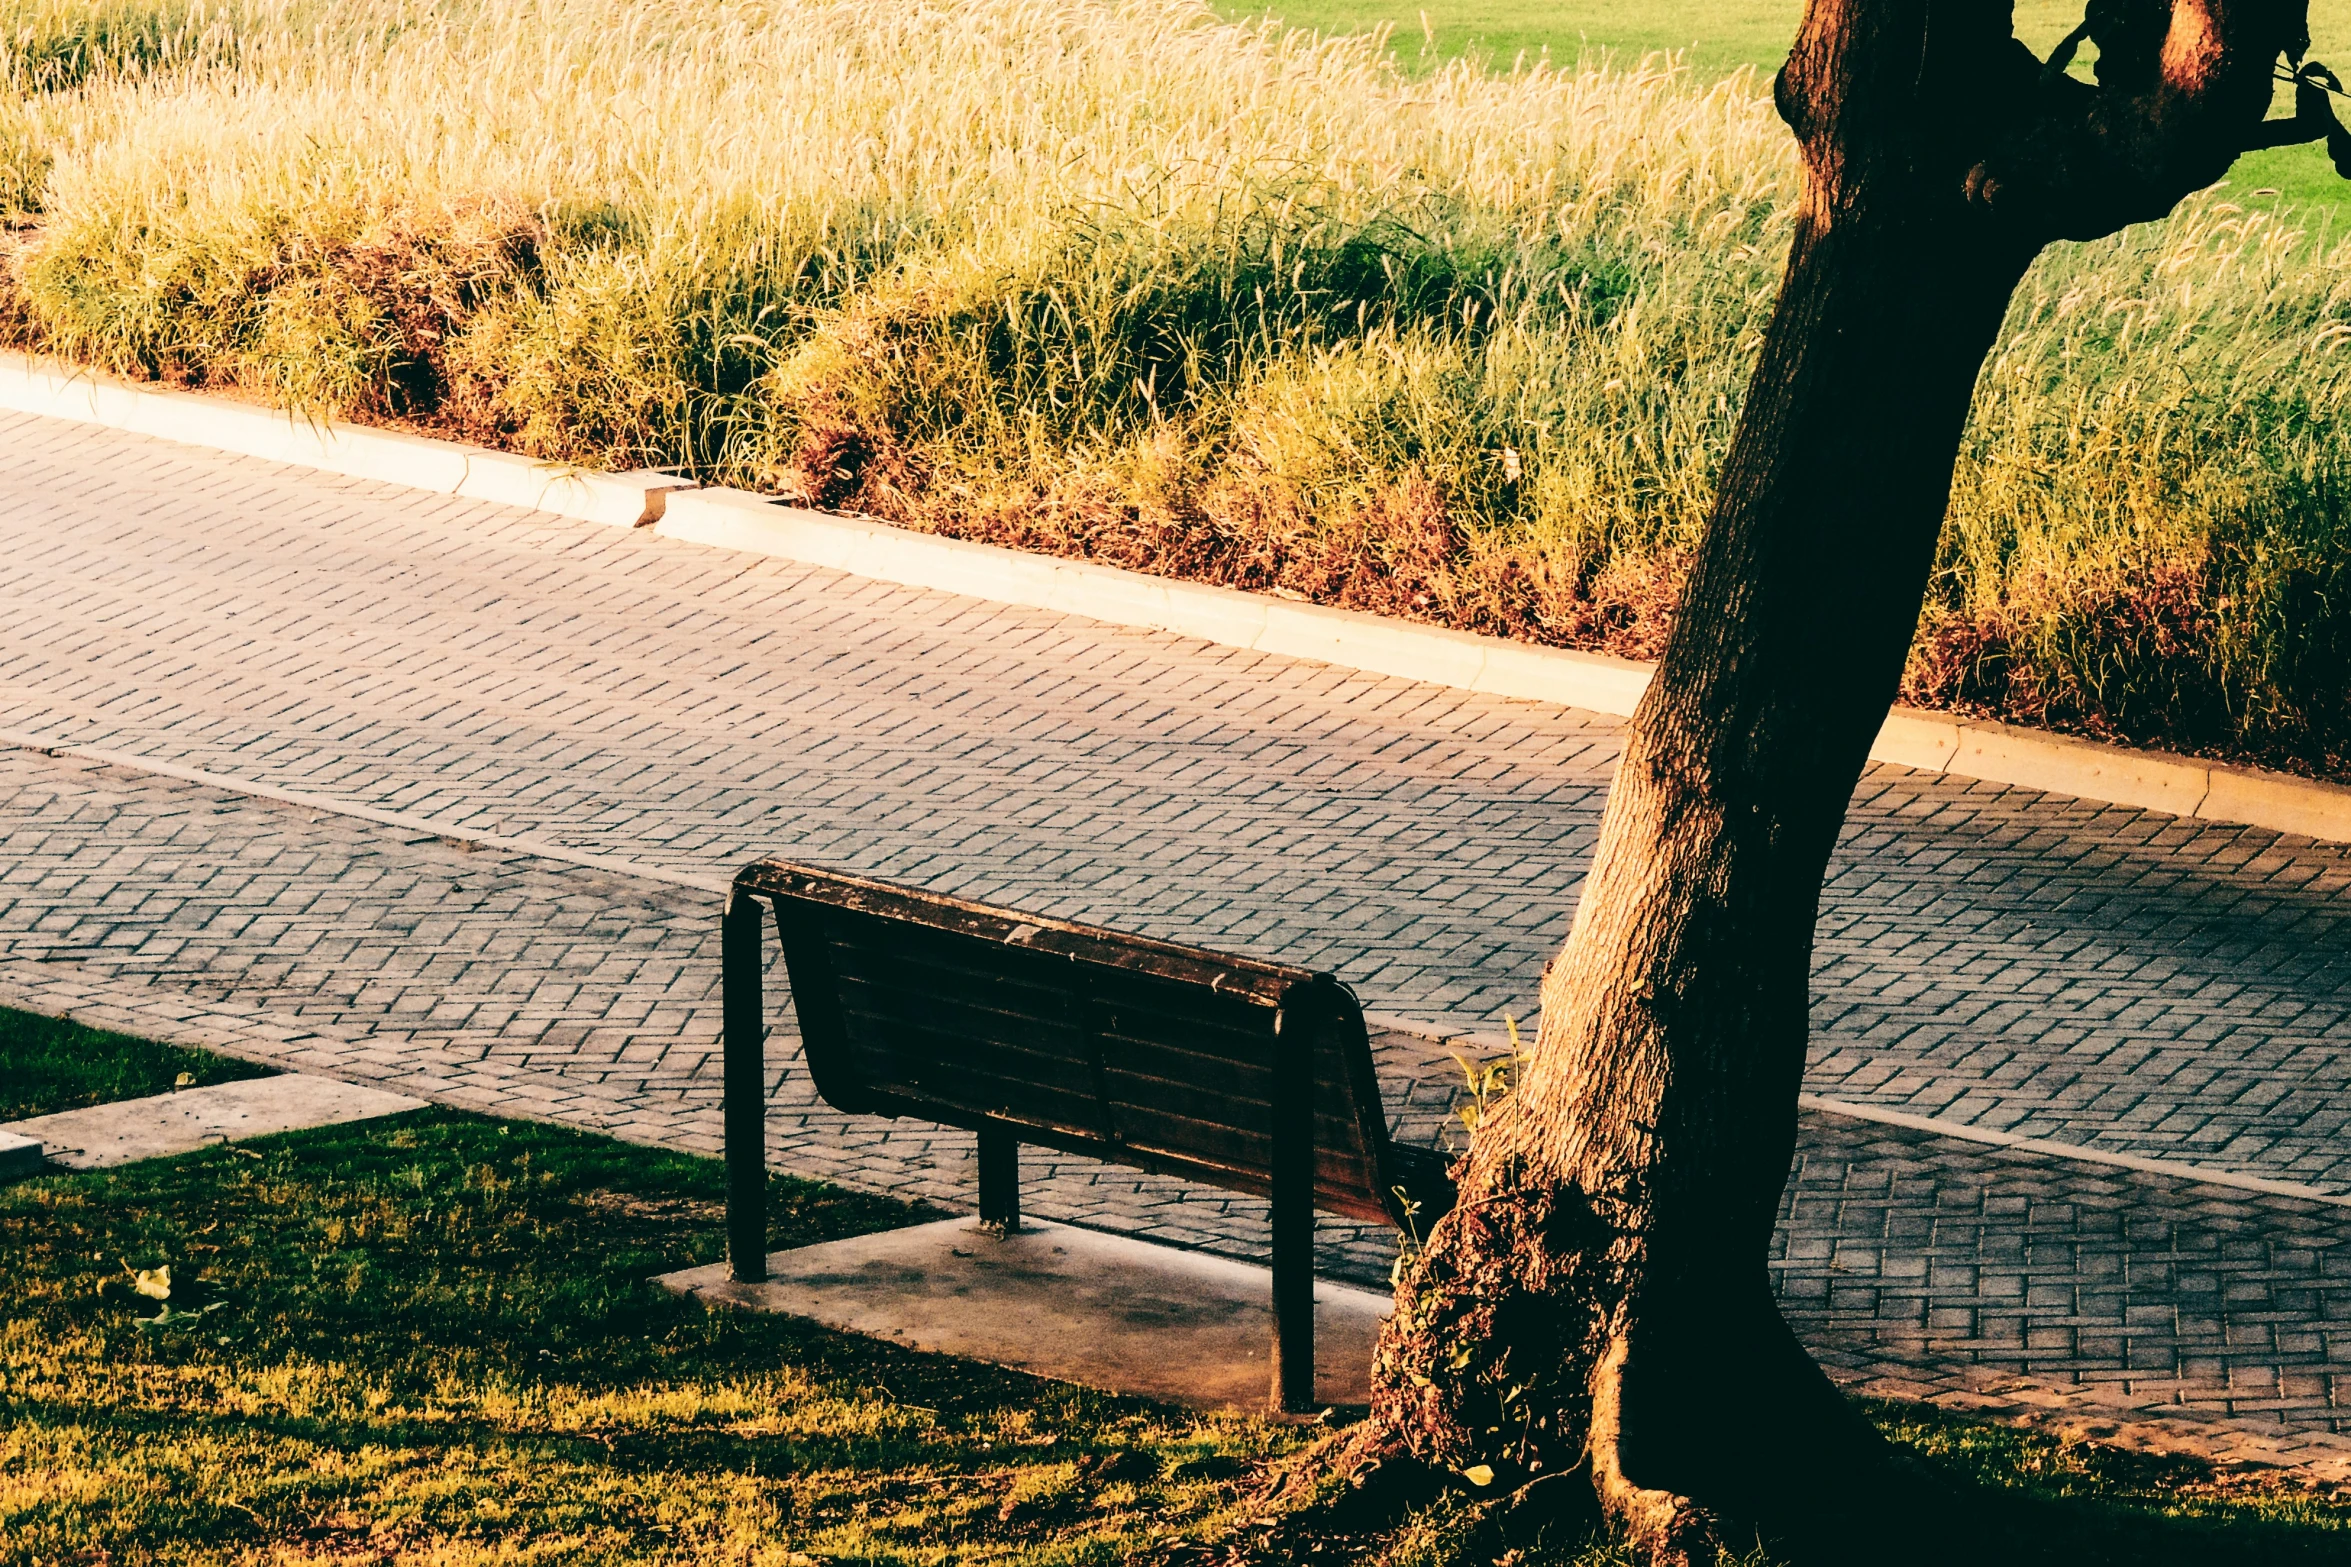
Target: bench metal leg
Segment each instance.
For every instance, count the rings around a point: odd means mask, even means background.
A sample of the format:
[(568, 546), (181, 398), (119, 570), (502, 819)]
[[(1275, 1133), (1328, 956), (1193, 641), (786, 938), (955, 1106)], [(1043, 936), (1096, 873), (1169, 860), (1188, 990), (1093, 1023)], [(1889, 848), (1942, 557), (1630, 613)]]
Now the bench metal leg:
[(977, 1132), (980, 1222), (1008, 1234), (1020, 1230), (1018, 1140), (1008, 1129), (985, 1126)]
[(722, 924), (723, 1111), (726, 1176), (728, 1254), (734, 1281), (752, 1284), (766, 1281), (766, 1215), (764, 1019), (761, 905), (751, 896), (731, 892)]
[(1276, 1413), (1302, 1413), (1314, 1409), (1313, 1254), (1314, 1231), (1313, 1174), (1312, 1065), (1309, 1041), (1302, 1032), (1279, 1042), (1273, 1097), (1274, 1129), (1271, 1157), (1272, 1300), (1274, 1323), (1270, 1404)]
[(1309, 1203), (1292, 1202), (1285, 1207), (1277, 1197), (1274, 1216), (1273, 1265), (1273, 1307), (1275, 1322), (1272, 1362), (1271, 1403), (1277, 1412), (1300, 1413), (1314, 1410), (1313, 1249), (1313, 1211)]

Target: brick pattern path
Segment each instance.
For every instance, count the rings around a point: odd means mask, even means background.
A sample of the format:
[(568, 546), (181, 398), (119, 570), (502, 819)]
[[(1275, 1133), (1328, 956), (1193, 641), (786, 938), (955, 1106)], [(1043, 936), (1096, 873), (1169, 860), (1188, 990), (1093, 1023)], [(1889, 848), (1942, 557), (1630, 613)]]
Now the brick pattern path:
[[(1313, 666), (38, 420), (0, 418), (0, 726), (704, 875), (771, 851), (1337, 970), (1376, 1008), (1462, 1029), (1521, 1005), (1570, 905), (1616, 746), (1613, 720)], [(1, 753), (0, 1000), (222, 1047), (504, 1113), (531, 1113), (685, 1147), (716, 1147), (715, 956), (707, 895), (19, 749)], [(1865, 781), (1822, 907), (1812, 1091), (1991, 1127), (2349, 1190), (2345, 854), (2289, 839), (1879, 768)], [(1791, 1191), (1780, 1267), (1783, 1301), (1822, 1356), (1861, 1384), (2104, 1424), (2160, 1405), (2243, 1444), (2351, 1454), (2338, 1404), (2348, 1211), (1811, 1117)], [(780, 1062), (775, 1152), (803, 1172), (950, 1201), (966, 1190), (964, 1141), (926, 1126), (843, 1120), (809, 1101)], [(1043, 1172), (1038, 1211), (1248, 1251), (1260, 1217), (1248, 1203), (1075, 1164)], [(1408, 1135), (1434, 1135), (1454, 1076), (1441, 1046), (1389, 1034), (1381, 1068)], [(1374, 1239), (1329, 1231), (1327, 1264), (1360, 1277), (1382, 1268)]]
[[(495, 1113), (537, 1116), (711, 1153), (719, 1149), (717, 941), (706, 894), (490, 850), (69, 758), (0, 749), (8, 837), (0, 887), (0, 1001), (348, 1077)], [(1865, 1389), (2049, 1419), (2072, 1431), (2147, 1441), (2151, 1409), (2173, 1419), (2160, 1445), (2206, 1447), (2351, 1476), (2341, 1380), (2351, 1361), (2351, 1210), (2010, 1153), (1833, 1117), (1806, 1116), (1775, 1263), (1783, 1305), (1825, 1363)], [(786, 1007), (776, 1021), (770, 1149), (781, 1167), (916, 1199), (967, 1204), (973, 1184), (969, 1138), (927, 1125), (837, 1116), (811, 1096)], [(1246, 1256), (1262, 1255), (1263, 1207), (1244, 1198), (1031, 1151), (1033, 1210)], [(1437, 1140), (1451, 1108), (1451, 1060), (1439, 1042), (1391, 1031), (1378, 1039), (1384, 1082), (1404, 1135)], [(1326, 1223), (1324, 1271), (1377, 1284), (1388, 1262), (1384, 1236)]]

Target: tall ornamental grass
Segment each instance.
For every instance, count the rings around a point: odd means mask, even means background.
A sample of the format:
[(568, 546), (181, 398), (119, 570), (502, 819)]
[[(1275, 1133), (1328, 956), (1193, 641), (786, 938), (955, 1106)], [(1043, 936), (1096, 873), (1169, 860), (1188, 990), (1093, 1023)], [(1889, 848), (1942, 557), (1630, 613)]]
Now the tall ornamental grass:
[[(18, 342), (119, 371), (460, 435), (588, 466), (662, 465), (933, 529), (1571, 646), (1653, 654), (1710, 497), (1786, 247), (1796, 175), (1789, 141), (1753, 77), (1701, 84), (1665, 61), (1399, 73), (1381, 42), (1221, 24), (1197, 0), (955, 0), (955, 4), (735, 0), (1, 0), (0, 207), (11, 225), (0, 326)], [(2351, 249), (2283, 212), (2236, 205), (2218, 190), (2162, 225), (2050, 254), (2027, 282), (1983, 381), (1908, 685), (1913, 700), (2319, 771), (2351, 772), (2351, 543), (2340, 410), (2351, 375)]]

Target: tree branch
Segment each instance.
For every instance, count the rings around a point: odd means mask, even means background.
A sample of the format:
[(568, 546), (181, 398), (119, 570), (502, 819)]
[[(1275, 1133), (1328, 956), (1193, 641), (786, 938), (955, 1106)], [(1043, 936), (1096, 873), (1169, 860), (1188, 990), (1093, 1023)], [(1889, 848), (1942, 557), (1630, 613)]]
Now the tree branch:
[[(2244, 151), (2325, 139), (2340, 168), (2351, 169), (2351, 148), (2327, 99), (2332, 73), (2302, 63), (2308, 44), (2306, 0), (2092, 0), (2084, 20), (2025, 85), (2016, 81), (2013, 61), (1993, 92), (2018, 109), (1997, 126), (1965, 181), (1970, 202), (2030, 240), (2094, 238), (2165, 214), (2184, 197), (2215, 182)], [(2280, 59), (2295, 67), (2296, 113), (2289, 120), (2265, 121)], [(2085, 40), (2098, 46), (2095, 85), (2070, 76), (2066, 69)]]
[(2296, 86), (2296, 112), (2290, 119), (2262, 121), (2245, 151), (2323, 141), (2338, 175), (2351, 179), (2351, 131), (2346, 131), (2338, 119), (2330, 97), (2344, 93), (2340, 81), (2331, 70), (2315, 62), (2304, 62), (2287, 78)]

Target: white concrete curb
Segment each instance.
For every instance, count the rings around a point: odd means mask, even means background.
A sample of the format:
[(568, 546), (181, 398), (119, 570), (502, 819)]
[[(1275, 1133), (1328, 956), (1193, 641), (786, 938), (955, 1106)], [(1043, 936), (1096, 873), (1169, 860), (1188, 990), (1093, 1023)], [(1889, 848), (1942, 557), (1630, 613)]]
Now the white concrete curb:
[(0, 1134), (38, 1139), (47, 1163), (67, 1170), (90, 1170), (196, 1151), (210, 1145), (369, 1119), (426, 1107), (423, 1099), (314, 1074), (292, 1072), (64, 1110), (0, 1126)]
[(673, 495), (655, 531), (665, 536), (735, 550), (783, 556), (861, 576), (1190, 635), (1207, 641), (1494, 694), (1628, 714), (1648, 680), (1649, 666), (1606, 656), (1549, 649), (1094, 564), (957, 540), (781, 504), (742, 489), (708, 488)]
[[(1188, 635), (1201, 640), (1475, 691), (1628, 717), (1648, 683), (1651, 665), (1600, 655), (1560, 650), (954, 539), (784, 505), (745, 490), (701, 488), (662, 473), (591, 474), (463, 444), (293, 416), (215, 396), (149, 388), (15, 354), (0, 354), (0, 408), (91, 423), (272, 460), (621, 526), (652, 525), (667, 538), (803, 561), (870, 578)], [(1896, 707), (1870, 753), (1883, 762), (2184, 816), (2351, 843), (2351, 788), (2190, 758), (2107, 745), (2024, 728)]]
[(2038, 1139), (1946, 1119), (1920, 1116), (1883, 1107), (1800, 1094), (1798, 1108), (1845, 1118), (1893, 1126), (1993, 1147), (2132, 1170), (2207, 1185), (2213, 1185), (2351, 1209), (2351, 1195), (2226, 1169), (2047, 1139)]
[[(1630, 716), (1650, 677), (1651, 665), (1601, 655), (1548, 648), (946, 538), (794, 507), (742, 490), (709, 488), (673, 494), (655, 530), (668, 537), (808, 562), (871, 578), (1042, 608), (1495, 695), (1543, 701), (1621, 716)], [(2180, 815), (2256, 826), (2351, 843), (2351, 788), (1927, 711), (1892, 709), (1870, 753), (1876, 761)]]
[(661, 473), (597, 474), (475, 446), (299, 416), (218, 396), (137, 385), (18, 354), (0, 355), (0, 408), (100, 425), (245, 455), (441, 493), (551, 512), (576, 519), (630, 527), (659, 517), (663, 495), (692, 481)]

